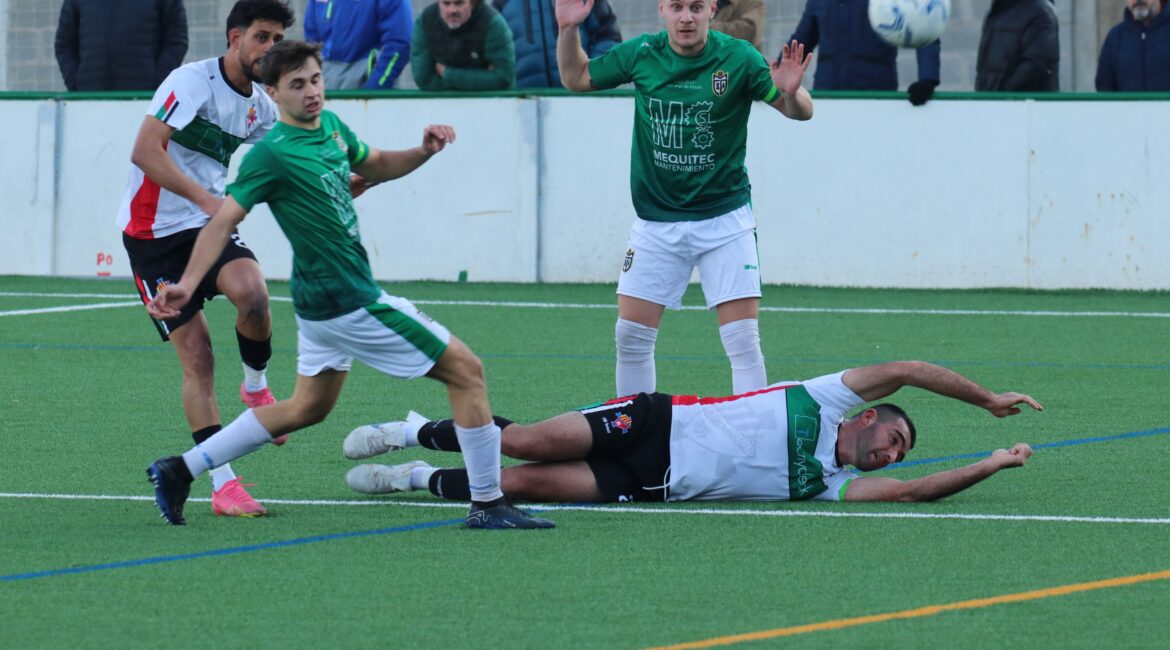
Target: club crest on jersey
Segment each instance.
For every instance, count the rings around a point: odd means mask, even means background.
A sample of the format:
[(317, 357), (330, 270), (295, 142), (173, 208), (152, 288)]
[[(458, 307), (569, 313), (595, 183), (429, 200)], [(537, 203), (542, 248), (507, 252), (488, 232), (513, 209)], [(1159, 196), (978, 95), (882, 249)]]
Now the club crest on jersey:
[(339, 132), (335, 130), (332, 132), (331, 136), (337, 144), (342, 153), (348, 153), (348, 147), (344, 140)]
[(628, 248), (624, 259), (623, 266), (623, 272), (627, 272), (631, 267), (633, 263), (635, 252), (633, 248)]
[(612, 420), (608, 419), (603, 419), (603, 423), (608, 434), (615, 430), (619, 431), (623, 434), (628, 433), (632, 425), (632, 418), (629, 416), (620, 412), (615, 412)]
[(712, 74), (712, 87), (713, 93), (717, 96), (722, 96), (726, 92), (728, 85), (728, 73), (723, 70), (718, 70)]
[(254, 124), (257, 118), (257, 114), (256, 110), (254, 106), (250, 105), (248, 109), (247, 116), (247, 126), (250, 127)]

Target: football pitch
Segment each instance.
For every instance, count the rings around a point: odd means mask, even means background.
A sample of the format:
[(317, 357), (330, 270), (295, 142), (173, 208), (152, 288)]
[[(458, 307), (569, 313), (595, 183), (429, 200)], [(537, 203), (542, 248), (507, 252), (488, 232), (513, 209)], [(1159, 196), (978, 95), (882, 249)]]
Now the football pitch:
[[(471, 531), (460, 525), (467, 507), (420, 493), (375, 498), (349, 491), (340, 443), (350, 428), (370, 422), (402, 418), (409, 408), (435, 418), (449, 415), (445, 393), (436, 381), (397, 381), (356, 365), (329, 420), (232, 464), (271, 514), (250, 520), (214, 517), (206, 478), (194, 484), (185, 527), (169, 527), (158, 516), (143, 469), (156, 457), (184, 452), (192, 444), (179, 403), (180, 368), (173, 350), (159, 341), (128, 281), (0, 276), (0, 647), (391, 647), (461, 648), (836, 647), (1163, 647), (1170, 635), (1170, 532), (1165, 464), (1170, 441), (1170, 294), (1133, 292), (919, 291), (766, 287), (760, 326), (770, 381), (804, 379), (859, 365), (914, 358), (945, 365), (996, 391), (1028, 392), (1047, 408), (1000, 420), (975, 407), (908, 387), (891, 397), (917, 422), (918, 443), (905, 462), (874, 474), (907, 479), (957, 466), (1022, 440), (1037, 451), (1025, 467), (1003, 471), (969, 490), (932, 504), (717, 503), (532, 505), (559, 524), (552, 531)], [(470, 344), (484, 361), (494, 411), (519, 422), (534, 421), (613, 396), (613, 286), (404, 283), (384, 286), (412, 300)], [(658, 343), (659, 391), (720, 396), (730, 391), (730, 374), (714, 323), (693, 286), (683, 311), (666, 313)], [(233, 309), (220, 297), (207, 308), (217, 356), (217, 383), (225, 424), (241, 412)], [(274, 354), (268, 376), (277, 397), (289, 396), (295, 377), (295, 328), (287, 283), (273, 282)], [(384, 458), (458, 466), (460, 456), (413, 448)]]

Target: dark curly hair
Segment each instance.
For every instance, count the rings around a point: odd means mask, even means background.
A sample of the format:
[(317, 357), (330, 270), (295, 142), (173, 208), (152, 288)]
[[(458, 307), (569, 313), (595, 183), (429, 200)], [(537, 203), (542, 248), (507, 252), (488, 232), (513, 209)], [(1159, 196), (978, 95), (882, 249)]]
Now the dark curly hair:
[(232, 8), (226, 22), (225, 34), (230, 34), (232, 29), (239, 29), (244, 31), (258, 20), (275, 22), (280, 24), (287, 29), (295, 22), (295, 14), (285, 1), (277, 0), (238, 0)]

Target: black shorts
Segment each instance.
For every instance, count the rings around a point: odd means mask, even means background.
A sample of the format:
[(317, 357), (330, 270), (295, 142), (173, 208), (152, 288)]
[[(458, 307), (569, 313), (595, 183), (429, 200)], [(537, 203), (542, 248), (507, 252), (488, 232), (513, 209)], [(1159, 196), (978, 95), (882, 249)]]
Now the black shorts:
[(591, 426), (593, 445), (585, 460), (593, 473), (601, 493), (606, 501), (665, 501), (670, 462), (671, 396), (659, 393), (640, 393), (635, 396), (619, 398), (599, 405), (580, 410)]
[[(162, 238), (146, 240), (133, 238), (123, 233), (123, 243), (127, 252), (137, 289), (145, 305), (164, 285), (178, 283), (190, 258), (200, 228), (182, 231)], [(192, 319), (203, 308), (204, 303), (219, 294), (216, 283), (221, 268), (226, 264), (237, 259), (257, 259), (237, 233), (233, 233), (231, 242), (224, 249), (219, 258), (207, 273), (177, 317), (163, 321), (151, 318), (164, 342), (168, 341), (171, 332)]]

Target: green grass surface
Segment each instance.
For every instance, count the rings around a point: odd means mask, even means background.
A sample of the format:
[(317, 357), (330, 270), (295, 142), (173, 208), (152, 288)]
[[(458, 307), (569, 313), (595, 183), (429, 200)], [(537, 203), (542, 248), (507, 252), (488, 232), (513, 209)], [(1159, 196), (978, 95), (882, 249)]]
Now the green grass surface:
[[(990, 291), (897, 291), (767, 287), (764, 308), (811, 308), (805, 312), (765, 311), (760, 319), (770, 380), (802, 379), (857, 365), (908, 358), (940, 362), (994, 389), (1028, 392), (1048, 408), (1000, 421), (972, 406), (906, 388), (895, 396), (919, 425), (919, 444), (908, 461), (982, 452), (1016, 443), (1077, 443), (1040, 449), (1025, 468), (1002, 473), (962, 494), (931, 504), (652, 504), (655, 512), (558, 510), (554, 532), (466, 531), (457, 524), (464, 510), (444, 507), (427, 493), (372, 500), (347, 489), (340, 440), (356, 424), (401, 417), (409, 407), (434, 417), (448, 415), (444, 391), (431, 380), (397, 381), (357, 366), (330, 420), (232, 464), (270, 505), (270, 516), (249, 521), (215, 518), (206, 502), (190, 503), (187, 528), (165, 526), (149, 500), (0, 497), (0, 647), (648, 647), (838, 620), (1170, 569), (1170, 526), (1164, 523), (898, 518), (897, 514), (1166, 518), (1167, 433), (1086, 443), (1076, 441), (1170, 427), (1166, 406), (1170, 318), (1144, 315), (1170, 312), (1170, 296), (1162, 293)], [(130, 282), (5, 277), (0, 286), (0, 494), (149, 496), (143, 469), (150, 461), (191, 446), (179, 402), (179, 363), (137, 306), (19, 314), (14, 311), (135, 301)], [(520, 421), (538, 420), (612, 395), (614, 288), (600, 285), (510, 285), (411, 283), (386, 287), (418, 302), (484, 358), (494, 411)], [(746, 643), (743, 647), (1157, 647), (1170, 635), (1170, 579), (1108, 589)], [(657, 346), (660, 391), (725, 395), (731, 382), (711, 312), (668, 312)], [(229, 304), (219, 298), (209, 306), (225, 423), (238, 414), (239, 369)], [(279, 396), (289, 395), (295, 377), (295, 326), (290, 303), (276, 301), (271, 383)], [(556, 302), (603, 307), (555, 308), (430, 304), (426, 301)], [(971, 461), (947, 460), (883, 471), (907, 479)], [(459, 456), (412, 450), (400, 456), (457, 465)], [(357, 506), (270, 503), (280, 499), (379, 502)], [(888, 515), (863, 518), (818, 517), (834, 513)], [(287, 284), (271, 283), (273, 296), (288, 296)], [(209, 496), (205, 480), (193, 488), (193, 498)], [(14, 575), (82, 569), (21, 580)], [(858, 313), (875, 308), (913, 313)], [(693, 288), (685, 304), (702, 304)]]

